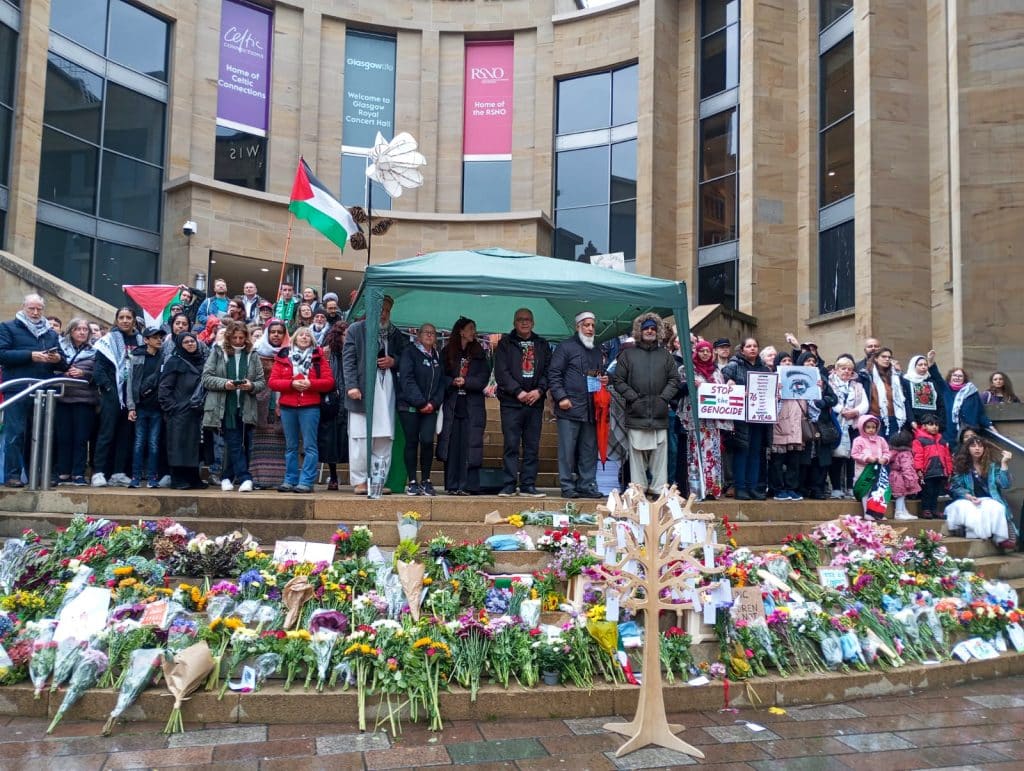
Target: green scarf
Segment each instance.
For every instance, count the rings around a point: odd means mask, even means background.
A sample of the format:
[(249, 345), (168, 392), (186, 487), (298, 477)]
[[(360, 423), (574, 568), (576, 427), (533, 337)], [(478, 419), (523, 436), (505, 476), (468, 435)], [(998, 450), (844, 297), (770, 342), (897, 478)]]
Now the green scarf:
[[(230, 354), (226, 352), (226, 375), (228, 380), (245, 380), (247, 375), (248, 354), (245, 350), (236, 355), (233, 350)], [(236, 389), (227, 392), (227, 396), (224, 419), (226, 428), (234, 430), (237, 426), (237, 419), (240, 413), (241, 407), (240, 392)]]

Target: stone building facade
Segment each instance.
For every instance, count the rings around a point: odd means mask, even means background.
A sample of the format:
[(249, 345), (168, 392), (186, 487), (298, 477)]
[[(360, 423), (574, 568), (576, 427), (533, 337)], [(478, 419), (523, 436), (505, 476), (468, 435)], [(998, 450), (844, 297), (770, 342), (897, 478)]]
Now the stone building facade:
[[(374, 263), (429, 251), (491, 245), (573, 259), (621, 251), (626, 269), (688, 282), (691, 306), (723, 303), (755, 318), (762, 343), (779, 343), (787, 330), (835, 355), (877, 335), (903, 358), (934, 346), (942, 363), (1024, 375), (1024, 324), (1013, 310), (1024, 286), (1024, 8), (1018, 0), (626, 0), (260, 0), (0, 0), (0, 247), (73, 285), (115, 303), (120, 283), (211, 279), (222, 265), (253, 266), (261, 294), (273, 296), (288, 233), (288, 199), (300, 155), (345, 203), (361, 203), (366, 126), (411, 133), (428, 159), (423, 186), (391, 201), (376, 194), (374, 212), (386, 211), (396, 224), (371, 245)], [(289, 238), (289, 263), (303, 284), (328, 290), (357, 281), (367, 252), (338, 249), (300, 222)], [(225, 73), (225, 52), (250, 46), (264, 54), (241, 83)], [(265, 96), (265, 115), (239, 121), (224, 95)], [(480, 72), (512, 95), (476, 113)], [(183, 235), (185, 221), (196, 222), (196, 235)], [(246, 24), (267, 24), (265, 36)]]

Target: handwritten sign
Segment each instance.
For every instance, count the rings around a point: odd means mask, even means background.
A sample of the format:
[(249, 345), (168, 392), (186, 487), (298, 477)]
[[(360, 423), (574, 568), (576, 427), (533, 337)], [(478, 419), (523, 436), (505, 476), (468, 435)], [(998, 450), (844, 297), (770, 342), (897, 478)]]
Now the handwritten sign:
[(735, 620), (753, 621), (766, 618), (766, 613), (760, 587), (756, 586), (734, 588), (734, 598), (731, 613)]
[(846, 569), (841, 567), (818, 567), (819, 581), (820, 585), (826, 588), (834, 590), (841, 590), (849, 587), (849, 582)]
[(706, 419), (744, 420), (747, 389), (742, 385), (731, 385), (715, 383), (701, 383), (698, 388), (698, 418)]
[(166, 621), (169, 608), (168, 602), (165, 600), (155, 602), (151, 603), (146, 606), (140, 621), (141, 626), (150, 626), (163, 627)]
[(753, 423), (776, 423), (778, 419), (776, 398), (778, 389), (779, 377), (777, 373), (771, 372), (748, 372), (747, 377), (746, 400), (746, 422)]

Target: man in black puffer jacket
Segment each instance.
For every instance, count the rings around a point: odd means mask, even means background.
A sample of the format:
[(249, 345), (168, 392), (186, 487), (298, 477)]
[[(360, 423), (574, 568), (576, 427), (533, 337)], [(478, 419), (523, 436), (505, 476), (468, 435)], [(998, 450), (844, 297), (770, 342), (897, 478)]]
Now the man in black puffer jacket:
[[(673, 357), (663, 344), (667, 337), (664, 323), (656, 313), (644, 313), (633, 321), (633, 335), (637, 345), (619, 353), (611, 379), (613, 387), (626, 401), (625, 423), (628, 430), (631, 480), (646, 487), (651, 494), (657, 495), (667, 481), (667, 464), (669, 404), (677, 395), (680, 381), (677, 366)], [(651, 482), (647, 486), (648, 474)]]

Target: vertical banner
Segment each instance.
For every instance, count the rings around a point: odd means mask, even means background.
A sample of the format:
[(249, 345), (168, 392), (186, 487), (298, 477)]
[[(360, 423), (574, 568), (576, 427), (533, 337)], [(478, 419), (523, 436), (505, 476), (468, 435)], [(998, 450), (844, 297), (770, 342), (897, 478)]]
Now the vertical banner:
[(513, 40), (496, 42), (467, 42), (465, 50), (464, 130), (464, 160), (511, 160), (512, 142), (514, 47)]
[(351, 31), (346, 34), (345, 51), (343, 126), (342, 144), (354, 148), (372, 148), (378, 130), (388, 141), (394, 137), (394, 118), (396, 44), (395, 38)]
[(222, 0), (219, 54), (217, 118), (218, 125), (263, 136), (267, 133), (270, 84), (270, 51), (272, 31), (272, 12), (235, 0)]

